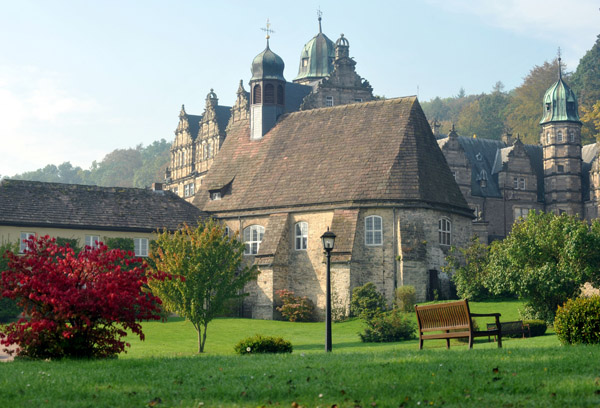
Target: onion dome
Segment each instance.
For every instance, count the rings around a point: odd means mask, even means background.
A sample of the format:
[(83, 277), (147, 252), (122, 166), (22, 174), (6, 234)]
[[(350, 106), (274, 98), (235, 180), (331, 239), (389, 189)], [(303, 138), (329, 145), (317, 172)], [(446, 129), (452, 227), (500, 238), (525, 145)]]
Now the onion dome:
[(251, 81), (256, 81), (268, 79), (285, 81), (283, 74), (285, 63), (284, 65), (283, 59), (269, 49), (269, 43), (267, 38), (267, 46), (264, 51), (257, 55), (253, 60), (251, 69), (252, 75)]
[(544, 124), (550, 122), (576, 122), (580, 123), (580, 119), (578, 113), (578, 106), (577, 99), (574, 93), (562, 78), (560, 63), (560, 57), (559, 59), (559, 76), (558, 81), (553, 84), (546, 92), (543, 99), (544, 111), (540, 124)]
[(319, 33), (313, 37), (310, 41), (306, 43), (301, 53), (299, 69), (298, 74), (294, 81), (319, 79), (327, 77), (333, 72), (333, 63), (335, 56), (335, 44), (325, 35), (321, 32), (321, 17), (319, 17)]

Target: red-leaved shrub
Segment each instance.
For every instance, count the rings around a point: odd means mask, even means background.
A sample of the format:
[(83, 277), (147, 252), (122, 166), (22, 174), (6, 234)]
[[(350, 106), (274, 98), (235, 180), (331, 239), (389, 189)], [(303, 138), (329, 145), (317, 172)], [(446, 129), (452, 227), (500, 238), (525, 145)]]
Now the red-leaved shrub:
[[(160, 300), (144, 289), (149, 277), (146, 271), (146, 264), (131, 254), (120, 250), (109, 250), (103, 243), (96, 248), (87, 248), (76, 255), (71, 248), (57, 246), (54, 240), (47, 236), (30, 239), (23, 256), (7, 252), (8, 269), (2, 272), (0, 282), (1, 295), (15, 300), (27, 317), (5, 327), (0, 335), (0, 345), (18, 344), (18, 356), (27, 356), (32, 358), (89, 357), (110, 357), (122, 352), (128, 344), (121, 340), (129, 330), (144, 339), (140, 320), (159, 319)], [(152, 278), (163, 279), (168, 275), (156, 272)]]
[(314, 310), (314, 304), (305, 296), (295, 296), (293, 291), (284, 289), (276, 291), (276, 293), (282, 300), (283, 306), (275, 308), (282, 313), (282, 316), (291, 322), (304, 322), (313, 320)]

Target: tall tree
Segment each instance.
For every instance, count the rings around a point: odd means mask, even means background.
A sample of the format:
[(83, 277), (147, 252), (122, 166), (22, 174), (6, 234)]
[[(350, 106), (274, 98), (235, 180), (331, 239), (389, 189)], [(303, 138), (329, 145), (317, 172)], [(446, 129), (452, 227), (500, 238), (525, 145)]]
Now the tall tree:
[(504, 86), (499, 80), (494, 86), (491, 94), (481, 94), (478, 98), (467, 105), (460, 112), (457, 123), (458, 132), (466, 136), (476, 135), (480, 137), (499, 140), (505, 129), (506, 117), (506, 109), (510, 99), (508, 95), (503, 92)]
[[(542, 116), (543, 110), (543, 98), (546, 91), (550, 86), (558, 80), (558, 62), (556, 59), (552, 62), (545, 62), (540, 66), (535, 66), (524, 80), (523, 84), (515, 89), (508, 108), (507, 123), (514, 133), (519, 133), (524, 142), (532, 144), (539, 144), (539, 139), (540, 129), (539, 122)], [(561, 69), (565, 70), (567, 67), (563, 64)]]
[(583, 123), (582, 132), (582, 138), (586, 141), (594, 141), (600, 131), (596, 124), (594, 119), (598, 117), (594, 115), (595, 108), (593, 107), (600, 102), (600, 35), (598, 35), (596, 42), (593, 46), (581, 59), (573, 76), (571, 82), (573, 90), (578, 97), (580, 110), (583, 115), (581, 119)]
[(160, 297), (167, 310), (177, 313), (191, 322), (198, 335), (198, 352), (203, 353), (205, 345), (208, 323), (225, 310), (230, 300), (246, 296), (241, 292), (248, 281), (256, 279), (258, 272), (255, 265), (242, 267), (243, 255), (246, 246), (239, 241), (226, 235), (224, 226), (212, 220), (201, 222), (195, 229), (186, 225), (178, 231), (171, 233), (163, 231), (156, 240), (156, 249), (152, 251), (151, 259), (156, 270), (168, 272), (176, 277), (171, 280), (154, 280), (149, 283), (153, 293)]

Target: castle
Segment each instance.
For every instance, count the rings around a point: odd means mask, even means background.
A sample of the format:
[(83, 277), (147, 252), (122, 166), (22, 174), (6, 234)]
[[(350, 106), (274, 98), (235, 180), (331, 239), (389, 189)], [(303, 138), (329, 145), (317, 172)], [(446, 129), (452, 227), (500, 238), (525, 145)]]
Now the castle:
[(546, 93), (541, 146), (525, 146), (517, 139), (513, 143), (460, 137), (453, 131), (445, 138), (436, 138), (415, 96), (377, 101), (368, 82), (356, 74), (356, 63), (349, 55), (349, 41), (343, 35), (334, 43), (322, 33), (320, 16), (318, 33), (302, 49), (297, 77), (290, 83), (283, 77), (284, 63), (269, 45), (252, 60), (248, 92), (240, 81), (234, 106), (221, 106), (212, 88), (207, 97), (203, 115), (189, 115), (182, 105), (166, 177), (166, 188), (187, 199), (200, 209), (222, 220), (230, 233), (237, 233), (246, 245), (246, 262), (257, 264), (261, 272), (257, 280), (247, 286), (242, 316), (269, 319), (277, 318), (277, 290), (290, 288), (298, 295), (310, 297), (322, 314), (325, 304), (325, 262), (320, 237), (329, 227), (337, 236), (332, 256), (332, 285), (336, 306), (348, 309), (352, 288), (372, 281), (391, 303), (397, 286), (414, 285), (418, 302), (433, 298), (435, 294), (449, 295), (448, 277), (440, 272), (450, 246), (466, 246), (474, 232), (488, 241), (505, 236), (514, 220), (534, 209), (596, 216), (595, 206), (585, 201), (590, 190), (596, 198), (598, 175), (595, 146), (581, 148), (580, 127), (575, 97), (561, 77)]

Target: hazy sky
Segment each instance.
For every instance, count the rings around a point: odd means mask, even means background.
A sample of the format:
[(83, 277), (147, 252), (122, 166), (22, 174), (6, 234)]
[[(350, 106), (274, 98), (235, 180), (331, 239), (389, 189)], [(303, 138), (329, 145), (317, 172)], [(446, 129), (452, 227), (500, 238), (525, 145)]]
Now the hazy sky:
[(574, 70), (580, 58), (592, 47), (600, 30), (600, 0), (440, 0), (350, 1), (306, 0), (301, 2), (277, 1), (184, 1), (0, 0), (0, 176), (8, 176), (67, 161), (85, 168), (115, 149), (146, 145), (162, 138), (172, 141), (182, 103), (190, 114), (202, 114), (206, 95), (213, 87), (223, 105), (232, 105), (240, 78), (247, 87), (252, 59), (266, 47), (262, 30), (268, 17), (272, 26), (271, 49), (285, 60), (285, 78), (291, 81), (297, 74), (301, 49), (318, 31), (317, 8), (323, 12), (323, 32), (334, 42), (342, 32), (350, 42), (350, 53), (357, 63), (357, 72), (372, 84), (375, 94), (393, 97), (418, 94), (421, 101), (456, 95), (462, 86), (467, 94), (489, 92), (497, 81), (502, 81), (508, 90), (519, 85), (532, 67), (553, 59), (559, 46), (568, 69)]

